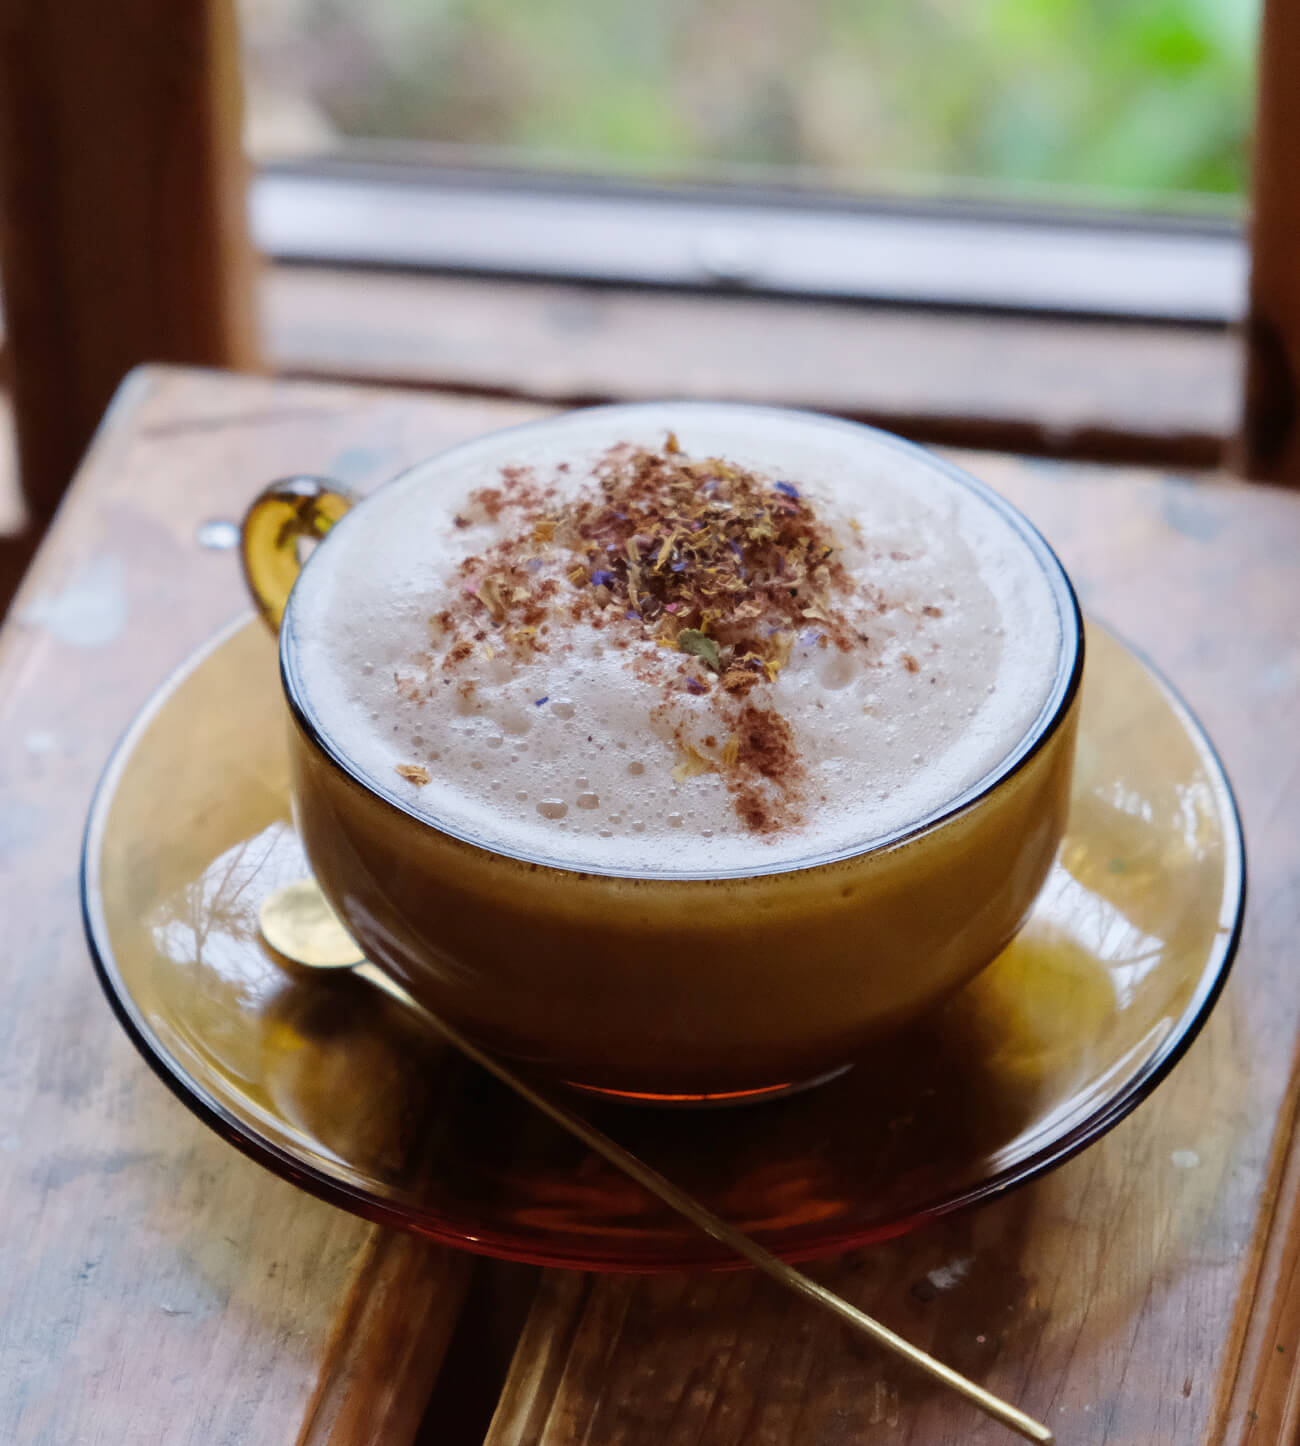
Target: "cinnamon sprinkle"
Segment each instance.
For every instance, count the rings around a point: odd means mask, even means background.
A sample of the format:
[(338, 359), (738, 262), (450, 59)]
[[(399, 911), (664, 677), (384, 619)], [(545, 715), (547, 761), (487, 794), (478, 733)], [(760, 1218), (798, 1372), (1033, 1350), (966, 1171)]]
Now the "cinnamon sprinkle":
[[(653, 712), (678, 744), (678, 782), (705, 772), (721, 773), (743, 826), (760, 835), (801, 823), (806, 776), (790, 723), (756, 691), (768, 689), (789, 661), (795, 644), (864, 652), (871, 640), (850, 626), (845, 602), (858, 592), (836, 552), (834, 536), (793, 483), (761, 476), (721, 458), (691, 459), (670, 435), (661, 452), (618, 445), (596, 467), (595, 485), (567, 500), (521, 467), (503, 468), (498, 484), (472, 492), (456, 525), (482, 518), (508, 526), (508, 534), (484, 552), (461, 561), (455, 599), (430, 621), (445, 670), (459, 670), (473, 656), (492, 658), (484, 643), (521, 661), (566, 642), (548, 624), (582, 622), (610, 633), (610, 643), (629, 651), (626, 664), (660, 694)], [(689, 743), (670, 700), (680, 695), (707, 701), (719, 720), (699, 753)]]

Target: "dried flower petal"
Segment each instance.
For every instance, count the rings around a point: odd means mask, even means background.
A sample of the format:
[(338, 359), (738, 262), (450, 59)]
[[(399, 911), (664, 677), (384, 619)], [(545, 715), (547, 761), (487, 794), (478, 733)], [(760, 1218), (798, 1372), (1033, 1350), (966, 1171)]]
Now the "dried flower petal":
[(682, 745), (679, 750), (679, 761), (672, 771), (672, 778), (679, 783), (694, 777), (712, 771), (712, 764), (689, 745)]

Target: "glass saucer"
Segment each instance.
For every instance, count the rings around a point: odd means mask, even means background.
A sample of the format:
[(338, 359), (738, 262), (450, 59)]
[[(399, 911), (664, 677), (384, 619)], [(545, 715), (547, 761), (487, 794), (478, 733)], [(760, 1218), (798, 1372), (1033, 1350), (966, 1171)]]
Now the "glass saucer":
[[(161, 687), (117, 749), (91, 807), (83, 860), (83, 906), (92, 953), (109, 999), (131, 1038), (173, 1092), (232, 1144), (294, 1183), (357, 1214), (474, 1250), (535, 1263), (592, 1269), (651, 1270), (734, 1263), (732, 1257), (428, 1033), (420, 1018), (359, 978), (297, 971), (261, 942), (256, 910), (269, 891), (308, 872), (290, 817), (275, 646), (258, 621), (228, 628)], [(1234, 803), (1217, 757), (1185, 706), (1124, 644), (1091, 625), (1071, 823), (1059, 857), (1022, 934), (982, 975), (938, 1012), (814, 1091), (745, 1108), (684, 1113), (615, 1105), (569, 1095), (570, 1104), (724, 1217), (790, 1260), (832, 1253), (902, 1233), (1037, 1176), (1094, 1141), (1140, 1102), (1180, 1058), (1213, 1007), (1236, 947), (1244, 895), (1244, 859)]]

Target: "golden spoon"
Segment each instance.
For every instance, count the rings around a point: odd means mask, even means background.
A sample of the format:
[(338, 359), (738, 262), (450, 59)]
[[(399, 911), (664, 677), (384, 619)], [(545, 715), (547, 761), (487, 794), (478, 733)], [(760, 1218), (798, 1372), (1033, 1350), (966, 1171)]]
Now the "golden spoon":
[(1053, 1443), (1053, 1433), (1045, 1426), (917, 1348), (857, 1308), (792, 1267), (709, 1211), (691, 1196), (586, 1121), (541, 1092), (431, 1012), (366, 959), (311, 878), (276, 889), (260, 906), (259, 921), (264, 938), (273, 949), (298, 964), (320, 969), (349, 968), (418, 1013), (462, 1053), (715, 1240), (724, 1245), (780, 1284), (826, 1309), (858, 1331), (972, 1402), (987, 1414), (1031, 1442)]

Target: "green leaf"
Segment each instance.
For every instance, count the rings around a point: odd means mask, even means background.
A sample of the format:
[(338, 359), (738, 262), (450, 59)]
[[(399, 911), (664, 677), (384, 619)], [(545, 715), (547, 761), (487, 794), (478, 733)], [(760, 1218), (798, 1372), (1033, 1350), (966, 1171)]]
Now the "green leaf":
[(684, 629), (679, 632), (677, 639), (678, 650), (701, 658), (715, 674), (721, 674), (722, 670), (720, 652), (717, 642), (697, 629)]

